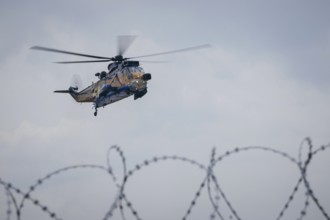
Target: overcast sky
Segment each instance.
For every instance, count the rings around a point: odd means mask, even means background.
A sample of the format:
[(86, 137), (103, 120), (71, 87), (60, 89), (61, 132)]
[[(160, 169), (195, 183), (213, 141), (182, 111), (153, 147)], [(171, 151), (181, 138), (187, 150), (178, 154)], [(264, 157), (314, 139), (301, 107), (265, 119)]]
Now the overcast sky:
[[(208, 165), (212, 147), (216, 147), (218, 155), (236, 147), (265, 146), (286, 152), (297, 158), (301, 141), (306, 137), (310, 137), (316, 147), (330, 143), (330, 4), (329, 0), (225, 1), (150, 1), (146, 0), (126, 1), (97, 0), (43, 1), (0, 0), (0, 114), (0, 178), (10, 182), (25, 191), (39, 178), (54, 170), (70, 165), (87, 163), (105, 165), (107, 148), (115, 144), (121, 146), (126, 156), (128, 168), (133, 168), (137, 164), (156, 155), (179, 155), (194, 159), (203, 164)], [(38, 45), (102, 56), (115, 56), (117, 35), (138, 35), (125, 56), (136, 56), (178, 49), (208, 43), (212, 48), (184, 53), (149, 58), (144, 60), (162, 60), (171, 62), (157, 64), (143, 63), (144, 71), (153, 74), (148, 86), (148, 93), (141, 99), (134, 101), (132, 97), (99, 110), (97, 118), (93, 116), (92, 104), (77, 104), (69, 95), (52, 93), (57, 89), (67, 89), (74, 74), (80, 74), (84, 87), (96, 81), (94, 74), (106, 69), (107, 63), (60, 65), (51, 62), (78, 59), (74, 56), (29, 50), (30, 46)], [(299, 177), (299, 171), (295, 166), (279, 156), (256, 151), (236, 154), (217, 165), (216, 174), (227, 196), (242, 219), (276, 219)], [(127, 183), (127, 195), (143, 219), (182, 219), (205, 174), (198, 168), (181, 163), (168, 161), (151, 166), (140, 171)], [(101, 219), (116, 195), (116, 189), (111, 179), (104, 173), (91, 170), (70, 172), (54, 178), (40, 188), (33, 195), (64, 219)], [(330, 153), (326, 151), (312, 162), (308, 175), (313, 189), (326, 211), (330, 214), (330, 177), (327, 173), (330, 165)], [(212, 209), (205, 190), (201, 199), (189, 219), (207, 219)], [(301, 191), (283, 219), (297, 219), (304, 203), (304, 188)], [(38, 219), (48, 216), (28, 202), (23, 213), (24, 219)], [(320, 212), (312, 202), (305, 219), (322, 219)], [(6, 204), (5, 191), (0, 187), (0, 218), (5, 218)], [(119, 177), (121, 166), (117, 157), (113, 156), (116, 171)], [(219, 209), (226, 211), (222, 200)], [(223, 217), (229, 218), (228, 211)]]

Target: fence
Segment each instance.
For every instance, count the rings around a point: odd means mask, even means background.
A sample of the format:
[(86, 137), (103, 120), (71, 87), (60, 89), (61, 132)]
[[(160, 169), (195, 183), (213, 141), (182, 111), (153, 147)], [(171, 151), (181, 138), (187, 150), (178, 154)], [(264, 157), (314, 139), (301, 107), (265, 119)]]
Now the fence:
[[(297, 167), (300, 174), (293, 189), (279, 214), (276, 219), (279, 220), (283, 218), (299, 190), (306, 189), (304, 204), (297, 219), (304, 219), (311, 203), (315, 204), (322, 215), (325, 219), (330, 220), (329, 215), (314, 193), (307, 177), (307, 170), (311, 162), (317, 154), (329, 149), (330, 145), (325, 145), (315, 149), (310, 139), (306, 138), (301, 145), (299, 151), (299, 155), (297, 159), (291, 156), (286, 153), (272, 148), (255, 146), (238, 148), (228, 151), (221, 155), (217, 156), (215, 148), (212, 150), (209, 164), (205, 165), (189, 158), (177, 156), (165, 156), (149, 158), (128, 171), (124, 154), (120, 147), (116, 146), (110, 147), (107, 153), (107, 157), (106, 166), (90, 164), (85, 164), (65, 167), (50, 173), (43, 177), (37, 180), (34, 184), (30, 186), (28, 191), (24, 192), (13, 184), (0, 178), (0, 185), (5, 189), (7, 201), (6, 219), (9, 220), (13, 218), (20, 220), (22, 217), (22, 211), (26, 202), (29, 202), (40, 209), (43, 212), (47, 213), (50, 219), (54, 219), (58, 220), (62, 219), (58, 214), (54, 212), (47, 206), (37, 199), (33, 197), (33, 193), (43, 184), (54, 176), (59, 175), (65, 172), (80, 169), (99, 169), (110, 175), (117, 188), (117, 192), (108, 210), (104, 215), (104, 220), (111, 219), (115, 211), (119, 211), (122, 219), (126, 219), (127, 212), (130, 212), (134, 218), (138, 220), (142, 219), (125, 192), (125, 186), (132, 176), (146, 167), (165, 161), (180, 161), (196, 167), (202, 170), (205, 174), (185, 213), (181, 218), (183, 220), (189, 219), (191, 213), (198, 202), (203, 191), (207, 191), (208, 197), (213, 210), (210, 214), (210, 219), (226, 219), (219, 207), (219, 201), (222, 200), (231, 214), (228, 219), (235, 219), (239, 220), (244, 219), (235, 209), (220, 186), (219, 181), (214, 171), (215, 167), (228, 157), (248, 151), (266, 151), (284, 158)], [(114, 174), (109, 155), (113, 152), (117, 153), (121, 160), (124, 176), (121, 180)], [(306, 158), (302, 160), (302, 151), (306, 146), (308, 153)], [(18, 194), (22, 199), (18, 200)]]

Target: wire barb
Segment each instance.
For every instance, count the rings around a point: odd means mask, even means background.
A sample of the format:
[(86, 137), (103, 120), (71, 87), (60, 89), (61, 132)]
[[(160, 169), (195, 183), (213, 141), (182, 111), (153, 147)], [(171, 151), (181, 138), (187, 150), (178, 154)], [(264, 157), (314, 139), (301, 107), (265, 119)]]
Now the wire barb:
[[(313, 202), (326, 220), (330, 220), (329, 214), (326, 211), (315, 194), (307, 177), (307, 169), (316, 155), (330, 148), (330, 144), (321, 146), (315, 150), (310, 138), (306, 138), (300, 146), (297, 160), (286, 153), (272, 148), (266, 147), (256, 146), (237, 148), (217, 156), (215, 147), (212, 149), (208, 167), (194, 160), (188, 158), (175, 155), (167, 156), (155, 156), (140, 163), (135, 165), (132, 169), (127, 170), (126, 158), (120, 147), (116, 145), (110, 147), (106, 155), (106, 166), (91, 164), (85, 164), (69, 166), (51, 172), (41, 178), (37, 179), (35, 183), (30, 186), (27, 192), (22, 191), (11, 183), (0, 178), (0, 186), (4, 187), (7, 200), (6, 220), (10, 220), (13, 213), (16, 213), (16, 219), (20, 220), (27, 200), (42, 211), (48, 214), (49, 218), (57, 220), (61, 219), (58, 214), (52, 211), (50, 207), (46, 205), (38, 199), (34, 198), (33, 194), (39, 187), (47, 182), (53, 177), (71, 171), (82, 169), (100, 170), (111, 177), (117, 189), (117, 194), (111, 204), (103, 219), (106, 220), (112, 218), (116, 210), (120, 212), (121, 219), (126, 220), (126, 215), (128, 210), (134, 218), (138, 220), (142, 219), (125, 192), (125, 188), (130, 179), (137, 173), (144, 169), (157, 163), (170, 162), (178, 162), (185, 163), (206, 173), (201, 181), (197, 190), (184, 215), (181, 219), (187, 220), (196, 207), (205, 187), (211, 204), (212, 210), (209, 216), (211, 220), (218, 218), (222, 220), (226, 219), (224, 213), (230, 213), (228, 219), (235, 219), (239, 220), (243, 219), (239, 215), (222, 188), (215, 172), (215, 167), (221, 163), (227, 158), (249, 151), (260, 151), (273, 154), (286, 159), (298, 168), (300, 176), (297, 182), (276, 219), (279, 220), (284, 218), (286, 212), (295, 198), (295, 196), (303, 186), (306, 192), (303, 206), (297, 219), (302, 220), (306, 216), (309, 206)], [(121, 160), (122, 166), (122, 178), (118, 178), (117, 173), (111, 163), (110, 154), (114, 151)], [(302, 160), (302, 149), (306, 147), (308, 151), (306, 159)], [(22, 200), (17, 200), (19, 195)], [(227, 212), (223, 211), (227, 208)]]

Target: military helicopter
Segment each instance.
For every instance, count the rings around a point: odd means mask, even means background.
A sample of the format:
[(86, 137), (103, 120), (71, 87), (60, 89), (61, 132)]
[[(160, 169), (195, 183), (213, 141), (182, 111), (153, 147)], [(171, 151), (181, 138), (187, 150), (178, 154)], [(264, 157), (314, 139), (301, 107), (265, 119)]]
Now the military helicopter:
[(86, 63), (101, 62), (111, 62), (108, 66), (108, 71), (103, 71), (94, 75), (98, 78), (97, 82), (79, 91), (77, 86), (71, 86), (66, 90), (56, 90), (55, 93), (68, 93), (78, 102), (92, 102), (95, 110), (94, 116), (97, 116), (98, 108), (108, 105), (128, 97), (134, 95), (134, 100), (141, 98), (147, 93), (147, 81), (151, 80), (151, 73), (145, 73), (143, 69), (140, 65), (140, 62), (132, 59), (162, 55), (200, 49), (208, 47), (210, 45), (202, 45), (164, 52), (132, 57), (122, 57), (135, 38), (135, 36), (127, 35), (122, 36), (118, 36), (118, 51), (116, 56), (112, 57), (107, 57), (91, 55), (79, 53), (39, 46), (34, 46), (29, 49), (58, 53), (66, 54), (85, 57), (94, 58), (94, 60), (75, 61), (70, 61), (54, 62), (61, 64)]

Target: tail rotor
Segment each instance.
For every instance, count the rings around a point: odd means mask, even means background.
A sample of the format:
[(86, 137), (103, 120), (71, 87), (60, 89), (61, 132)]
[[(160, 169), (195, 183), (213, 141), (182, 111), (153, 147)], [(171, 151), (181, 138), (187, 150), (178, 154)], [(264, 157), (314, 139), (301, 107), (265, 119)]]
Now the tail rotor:
[(76, 74), (74, 74), (71, 79), (70, 88), (75, 91), (77, 91), (83, 87), (83, 85), (82, 80), (80, 75)]
[(78, 92), (78, 90), (82, 88), (83, 85), (82, 80), (80, 76), (81, 75), (75, 74), (74, 74), (71, 79), (70, 85), (69, 89), (65, 90), (57, 90), (53, 92), (58, 93), (68, 93), (72, 95), (73, 95)]

